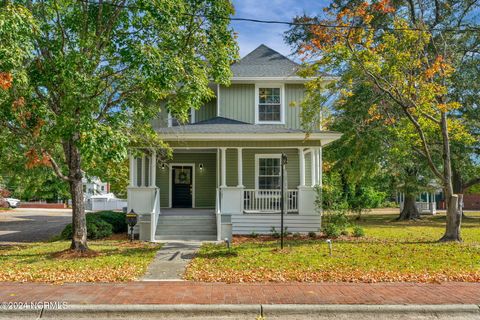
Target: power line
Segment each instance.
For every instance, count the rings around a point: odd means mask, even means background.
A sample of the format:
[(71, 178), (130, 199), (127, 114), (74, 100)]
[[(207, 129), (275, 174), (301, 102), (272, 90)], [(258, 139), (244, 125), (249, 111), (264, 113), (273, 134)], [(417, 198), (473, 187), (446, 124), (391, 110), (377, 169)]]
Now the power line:
[[(276, 24), (292, 26), (316, 26), (324, 28), (339, 29), (357, 29), (385, 31), (426, 31), (449, 32), (456, 32), (460, 33), (469, 32), (480, 32), (480, 28), (471, 27), (459, 28), (432, 28), (428, 29), (420, 28), (400, 28), (384, 27), (380, 26), (376, 27), (370, 27), (359, 25), (333, 25), (317, 22), (298, 22), (292, 21), (270, 20), (236, 17), (227, 17), (217, 16), (216, 18), (224, 20), (243, 22), (249, 22), (263, 24)], [(139, 7), (126, 4), (116, 4), (108, 1), (102, 3), (108, 5), (116, 7), (124, 8), (139, 9)], [(209, 18), (204, 15), (183, 13), (186, 15), (199, 18)], [(98, 5), (101, 3), (89, 0), (83, 1), (94, 5)]]

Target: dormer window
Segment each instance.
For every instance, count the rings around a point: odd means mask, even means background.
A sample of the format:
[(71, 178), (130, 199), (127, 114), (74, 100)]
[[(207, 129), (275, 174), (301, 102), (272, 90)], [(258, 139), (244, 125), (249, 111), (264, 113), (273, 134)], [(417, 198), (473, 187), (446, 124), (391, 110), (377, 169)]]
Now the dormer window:
[(263, 124), (275, 124), (284, 123), (284, 86), (276, 84), (275, 85), (261, 84), (256, 84), (256, 123)]

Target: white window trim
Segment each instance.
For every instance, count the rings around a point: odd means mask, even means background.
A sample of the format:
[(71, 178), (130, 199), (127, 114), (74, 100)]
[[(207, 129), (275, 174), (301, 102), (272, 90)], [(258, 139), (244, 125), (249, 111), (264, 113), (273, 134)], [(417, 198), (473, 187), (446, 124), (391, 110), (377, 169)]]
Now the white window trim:
[[(279, 84), (280, 83), (256, 83), (255, 86), (255, 124), (285, 124), (285, 87), (283, 83)], [(259, 121), (259, 88), (280, 88), (280, 121)]]
[[(273, 158), (280, 159), (281, 162), (281, 154), (275, 154), (271, 153), (273, 154), (255, 154), (255, 190), (257, 191), (261, 191), (259, 188), (259, 160), (267, 158), (268, 159)], [(262, 196), (261, 192), (257, 192), (257, 197), (262, 197)]]
[[(190, 109), (190, 114), (191, 122), (190, 122), (191, 124), (195, 123), (195, 110), (192, 106)], [(168, 121), (168, 127), (172, 127), (173, 123), (172, 122), (173, 118), (170, 112), (168, 112), (168, 118), (167, 123)]]

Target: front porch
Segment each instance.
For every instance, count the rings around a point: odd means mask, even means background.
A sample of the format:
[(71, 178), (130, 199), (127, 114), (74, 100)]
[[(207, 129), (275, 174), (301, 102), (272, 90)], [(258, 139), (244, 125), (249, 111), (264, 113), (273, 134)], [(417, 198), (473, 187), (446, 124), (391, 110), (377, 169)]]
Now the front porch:
[[(278, 157), (283, 151), (288, 157), (288, 163), (286, 167), (288, 187), (286, 191), (286, 225), (290, 232), (306, 232), (320, 229), (320, 211), (315, 206), (316, 193), (315, 186), (321, 185), (322, 173), (321, 147), (316, 146), (306, 147), (293, 147), (281, 148), (269, 146), (266, 142), (263, 147), (231, 147), (207, 148), (173, 147), (173, 158), (165, 162), (158, 161), (155, 151), (143, 150), (142, 156), (130, 156), (130, 185), (128, 189), (128, 210), (133, 210), (141, 215), (138, 231), (142, 240), (158, 240), (160, 222), (164, 216), (194, 216), (201, 212), (209, 212), (215, 216), (216, 239), (220, 240), (233, 234), (268, 233), (274, 226), (278, 231), (281, 194), (278, 183)], [(157, 204), (157, 209), (152, 204)]]

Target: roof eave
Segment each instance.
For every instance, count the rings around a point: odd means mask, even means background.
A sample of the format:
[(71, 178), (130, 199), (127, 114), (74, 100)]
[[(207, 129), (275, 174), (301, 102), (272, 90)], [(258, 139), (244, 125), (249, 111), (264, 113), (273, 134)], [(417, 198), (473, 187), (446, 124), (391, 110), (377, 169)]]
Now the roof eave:
[(324, 146), (325, 145), (341, 138), (342, 134), (337, 132), (332, 132), (310, 133), (307, 137), (306, 133), (300, 132), (296, 133), (269, 133), (260, 135), (260, 133), (221, 133), (223, 134), (215, 133), (170, 133), (164, 134), (160, 133), (163, 140), (166, 141), (288, 141), (311, 140), (320, 140)]

